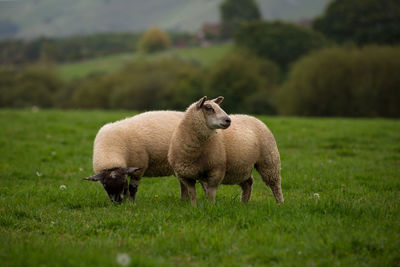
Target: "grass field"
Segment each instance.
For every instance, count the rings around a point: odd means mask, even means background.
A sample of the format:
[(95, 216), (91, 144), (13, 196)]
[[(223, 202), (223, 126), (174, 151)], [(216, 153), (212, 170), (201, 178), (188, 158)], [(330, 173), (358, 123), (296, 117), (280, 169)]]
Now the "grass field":
[(400, 266), (400, 121), (377, 119), (314, 119), (271, 117), (260, 117), (275, 134), (282, 159), (282, 182), (285, 204), (276, 206), (271, 192), (256, 174), (252, 198), (246, 206), (240, 202), (240, 189), (236, 186), (221, 186), (217, 192), (217, 204), (209, 205), (199, 187), (199, 204), (196, 208), (179, 200), (179, 186), (174, 177), (143, 179), (137, 197), (137, 204), (112, 205), (101, 185), (80, 179), (92, 174), (91, 159), (93, 138), (101, 125), (133, 114), (130, 112), (78, 111), (22, 111), (0, 110), (0, 195), (0, 266), (119, 266), (116, 260), (119, 253), (126, 253), (131, 259), (131, 266), (334, 266)]
[(216, 45), (208, 47), (174, 49), (149, 55), (137, 53), (127, 53), (108, 56), (97, 58), (90, 60), (74, 63), (62, 64), (57, 66), (57, 71), (64, 80), (71, 80), (84, 77), (93, 73), (108, 73), (116, 71), (123, 67), (126, 64), (135, 60), (157, 60), (165, 58), (178, 58), (184, 60), (196, 62), (205, 67), (210, 66), (227, 54), (232, 48), (232, 44), (223, 44), (221, 45)]

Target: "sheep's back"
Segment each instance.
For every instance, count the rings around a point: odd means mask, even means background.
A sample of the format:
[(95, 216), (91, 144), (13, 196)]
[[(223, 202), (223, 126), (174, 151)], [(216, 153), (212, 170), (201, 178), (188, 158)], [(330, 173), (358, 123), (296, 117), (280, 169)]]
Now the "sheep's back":
[(183, 116), (183, 112), (169, 111), (153, 111), (140, 114), (133, 117), (105, 125), (100, 130), (95, 139), (93, 163), (95, 171), (102, 169), (117, 167), (141, 167), (146, 170), (143, 176), (162, 176), (171, 175), (172, 171), (168, 163), (167, 156), (170, 139), (174, 130)]
[[(131, 136), (130, 141), (132, 149), (136, 152), (129, 154), (133, 156), (144, 152), (148, 156), (147, 161), (147, 168), (144, 176), (163, 176), (172, 175), (173, 171), (168, 162), (168, 151), (171, 138), (174, 131), (183, 117), (183, 112), (169, 111), (155, 111), (141, 114), (136, 117), (135, 125), (136, 125), (135, 135)], [(130, 158), (131, 164), (136, 164), (136, 158)], [(136, 151), (135, 147), (137, 147), (140, 142), (141, 151)]]

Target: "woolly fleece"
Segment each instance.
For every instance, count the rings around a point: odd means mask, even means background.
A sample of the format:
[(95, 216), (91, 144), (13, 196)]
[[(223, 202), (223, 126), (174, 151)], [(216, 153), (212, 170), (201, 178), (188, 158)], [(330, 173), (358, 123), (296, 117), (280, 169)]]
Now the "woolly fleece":
[(183, 116), (183, 112), (171, 111), (153, 111), (144, 113), (119, 121), (104, 125), (98, 132), (94, 142), (93, 163), (93, 167), (96, 174), (100, 173), (101, 171), (118, 167), (124, 168), (131, 167), (138, 167), (142, 168), (138, 176), (154, 177), (172, 175), (173, 171), (168, 162), (167, 157), (170, 140), (173, 133)]
[[(224, 130), (220, 129), (214, 130), (207, 127), (205, 111), (196, 107), (196, 102), (186, 110), (185, 115), (172, 137), (168, 157), (170, 163), (179, 179), (190, 186), (193, 179), (202, 181), (207, 187), (215, 189), (220, 184), (239, 184), (243, 190), (242, 199), (245, 203), (251, 195), (252, 173), (253, 166), (257, 169), (263, 180), (271, 189), (277, 202), (283, 202), (281, 187), (280, 166), (280, 158), (277, 146), (273, 135), (266, 125), (254, 117), (246, 115), (230, 115), (231, 121), (231, 126)], [(212, 101), (206, 101), (205, 104), (211, 104), (218, 110), (218, 105)]]

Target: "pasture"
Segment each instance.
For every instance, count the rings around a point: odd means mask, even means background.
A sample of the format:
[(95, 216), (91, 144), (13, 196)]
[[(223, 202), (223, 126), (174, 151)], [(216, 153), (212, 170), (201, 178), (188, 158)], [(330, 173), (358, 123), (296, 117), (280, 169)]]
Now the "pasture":
[(204, 67), (209, 67), (225, 56), (232, 48), (232, 44), (226, 43), (228, 44), (215, 45), (207, 47), (202, 47), (174, 49), (169, 50), (152, 54), (143, 54), (139, 52), (133, 53), (124, 53), (101, 57), (79, 62), (60, 64), (56, 66), (56, 70), (62, 79), (67, 81), (75, 79), (83, 78), (91, 74), (98, 73), (111, 73), (119, 70), (126, 64), (133, 61), (148, 60), (159, 60), (167, 58), (175, 58), (196, 63)]
[(217, 192), (217, 204), (208, 204), (200, 187), (197, 187), (199, 205), (195, 207), (179, 200), (179, 184), (174, 177), (142, 179), (135, 205), (127, 202), (117, 206), (111, 203), (101, 185), (81, 180), (93, 173), (91, 165), (92, 143), (98, 129), (105, 123), (133, 115), (132, 111), (118, 111), (0, 110), (0, 121), (0, 261), (2, 266), (118, 266), (117, 256), (124, 252), (131, 258), (130, 266), (332, 266), (400, 266), (400, 124), (398, 120), (368, 119), (260, 117), (274, 133), (282, 159), (282, 187), (285, 200), (284, 205), (276, 205), (271, 192), (256, 173), (252, 197), (247, 205), (240, 203), (240, 188), (236, 186), (221, 186)]

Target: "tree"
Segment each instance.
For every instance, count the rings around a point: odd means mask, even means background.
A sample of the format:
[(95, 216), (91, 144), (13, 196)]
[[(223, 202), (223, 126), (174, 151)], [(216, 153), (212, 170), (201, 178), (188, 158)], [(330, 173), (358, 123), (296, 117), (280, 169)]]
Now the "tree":
[(54, 107), (54, 98), (58, 90), (63, 87), (63, 83), (52, 69), (44, 65), (42, 66), (36, 65), (15, 69), (9, 69), (5, 68), (0, 71), (0, 105), (8, 107), (19, 107), (17, 108), (34, 106), (45, 107)]
[(71, 101), (66, 101), (64, 106), (78, 108), (100, 108), (144, 110), (165, 109), (173, 109), (182, 110), (195, 99), (199, 99), (203, 94), (202, 90), (204, 77), (202, 70), (196, 66), (190, 63), (175, 59), (154, 60), (144, 61), (138, 60), (126, 65), (119, 71), (105, 75), (100, 74), (89, 77), (77, 83), (63, 93), (64, 96), (70, 96)]
[(229, 38), (233, 37), (236, 31), (242, 23), (247, 22), (258, 20), (262, 17), (258, 6), (255, 0), (224, 0), (220, 6), (220, 13), (222, 24), (223, 29), (222, 34), (224, 38)]
[(139, 49), (147, 53), (151, 53), (164, 50), (170, 47), (171, 43), (170, 39), (167, 33), (166, 33), (157, 27), (153, 27), (146, 32), (139, 41)]
[(327, 40), (321, 34), (305, 28), (288, 23), (278, 22), (269, 22), (261, 21), (259, 22), (253, 22), (243, 25), (238, 31), (235, 37), (235, 42), (239, 47), (243, 47), (251, 51), (257, 55), (266, 59), (269, 59), (279, 64), (283, 70), (287, 70), (289, 64), (312, 50), (320, 48), (328, 44)]
[(205, 93), (211, 97), (221, 95), (230, 100), (223, 103), (224, 107), (228, 112), (241, 113), (274, 114), (275, 110), (272, 103), (274, 91), (280, 79), (280, 71), (278, 66), (274, 63), (270, 61), (261, 59), (248, 52), (242, 51), (234, 51), (229, 54), (212, 67), (207, 78), (207, 83)]
[(277, 97), (278, 107), (281, 114), (288, 115), (327, 116), (371, 116), (400, 117), (400, 92), (399, 88), (400, 78), (398, 74), (400, 70), (400, 48), (389, 46), (366, 46), (361, 49), (335, 48), (328, 48), (317, 51), (295, 63), (286, 82), (280, 89)]
[(314, 20), (313, 25), (314, 29), (323, 33), (327, 36), (341, 43), (346, 41), (351, 40), (360, 45), (371, 43), (384, 44), (394, 44), (400, 42), (400, 0), (334, 0), (327, 8), (324, 14), (320, 17)]

